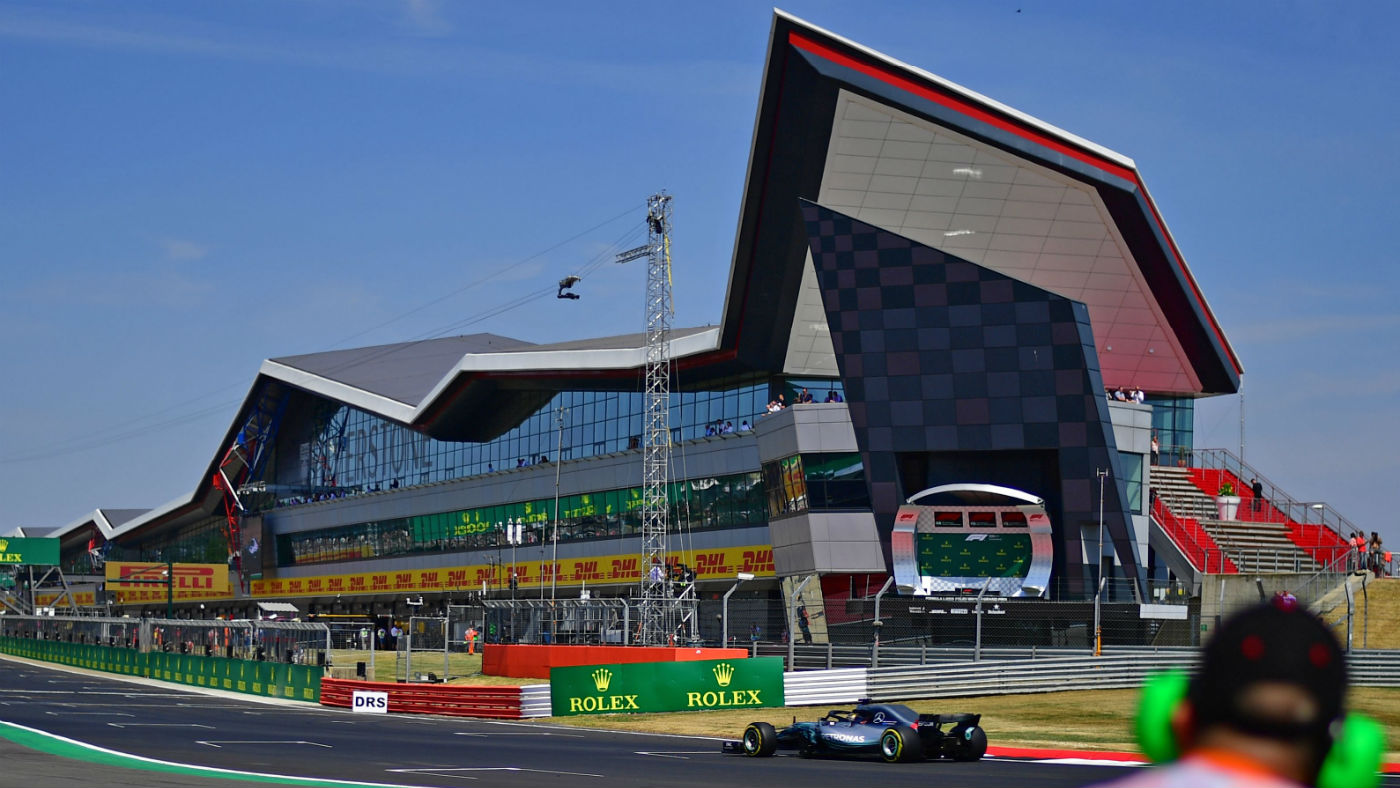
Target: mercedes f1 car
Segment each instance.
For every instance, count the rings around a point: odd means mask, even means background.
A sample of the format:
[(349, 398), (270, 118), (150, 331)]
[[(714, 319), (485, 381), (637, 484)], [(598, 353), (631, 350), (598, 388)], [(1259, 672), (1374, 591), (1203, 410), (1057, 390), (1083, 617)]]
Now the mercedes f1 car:
[(752, 757), (771, 757), (778, 749), (793, 750), (804, 756), (877, 754), (886, 762), (918, 761), (927, 758), (948, 758), (960, 761), (975, 761), (983, 756), (987, 747), (986, 732), (979, 726), (981, 714), (920, 714), (901, 704), (862, 704), (849, 711), (833, 710), (815, 722), (796, 722), (778, 731), (767, 722), (754, 722), (747, 726), (740, 741), (725, 742), (724, 752), (739, 752)]

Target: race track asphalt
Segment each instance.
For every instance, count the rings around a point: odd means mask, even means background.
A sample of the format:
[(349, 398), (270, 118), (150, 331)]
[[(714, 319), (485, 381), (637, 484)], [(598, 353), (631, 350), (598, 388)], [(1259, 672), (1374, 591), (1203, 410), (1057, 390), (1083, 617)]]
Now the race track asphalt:
[[(883, 787), (1079, 786), (1108, 779), (1130, 767), (1055, 763), (991, 758), (975, 763), (934, 762), (891, 765), (882, 762), (778, 757), (763, 760), (721, 754), (715, 739), (594, 731), (535, 723), (494, 722), (430, 716), (361, 714), (290, 702), (267, 703), (226, 693), (195, 692), (156, 682), (122, 679), (6, 658), (0, 660), (0, 720), (11, 723), (0, 738), (0, 788), (85, 788), (92, 785), (185, 788), (238, 785), (226, 779), (181, 771), (165, 773), (118, 767), (110, 756), (86, 750), (73, 759), (74, 744), (56, 744), (65, 754), (42, 753), (25, 745), (56, 746), (41, 731), (104, 749), (167, 762), (272, 775), (408, 786), (551, 786), (559, 788), (701, 787), (759, 785), (770, 787), (874, 784)], [(262, 778), (263, 784), (287, 784), (286, 780)]]

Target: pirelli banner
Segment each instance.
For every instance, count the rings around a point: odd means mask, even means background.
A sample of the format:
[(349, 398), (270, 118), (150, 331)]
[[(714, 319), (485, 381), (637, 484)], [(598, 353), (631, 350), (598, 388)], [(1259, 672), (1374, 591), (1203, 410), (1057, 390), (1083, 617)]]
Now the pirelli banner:
[(779, 707), (784, 706), (783, 659), (778, 657), (621, 664), (552, 668), (549, 673), (553, 716), (589, 714)]
[[(116, 591), (118, 603), (164, 602), (167, 598), (167, 564), (147, 562), (109, 562), (105, 566), (106, 587), (109, 592)], [(174, 569), (173, 597), (174, 601), (193, 601), (213, 599), (228, 599), (233, 597), (229, 581), (229, 567), (224, 564), (206, 564), (174, 563)]]
[[(467, 566), (292, 578), (253, 580), (250, 588), (252, 597), (295, 597), (307, 595), (487, 590), (497, 591), (509, 588), (510, 565), (479, 564)], [(640, 557), (635, 554), (609, 555), (558, 561), (520, 560), (515, 564), (519, 589), (538, 588), (556, 582), (560, 586), (631, 583), (640, 582)], [(751, 573), (758, 577), (774, 577), (773, 551), (770, 545), (758, 545), (672, 553), (667, 557), (685, 563), (694, 569), (697, 580), (732, 578), (739, 572)]]

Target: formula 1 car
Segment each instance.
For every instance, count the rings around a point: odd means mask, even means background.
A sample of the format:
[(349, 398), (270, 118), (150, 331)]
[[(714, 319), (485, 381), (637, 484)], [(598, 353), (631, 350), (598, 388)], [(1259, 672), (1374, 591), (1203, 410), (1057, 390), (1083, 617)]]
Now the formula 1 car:
[(986, 732), (979, 726), (981, 714), (920, 714), (902, 704), (876, 704), (860, 703), (851, 711), (833, 710), (816, 722), (797, 722), (779, 731), (767, 722), (754, 722), (747, 726), (740, 741), (725, 742), (722, 750), (757, 757), (771, 756), (779, 749), (795, 750), (802, 756), (878, 754), (886, 762), (903, 762), (942, 757), (960, 761), (977, 761), (984, 755), (987, 747)]

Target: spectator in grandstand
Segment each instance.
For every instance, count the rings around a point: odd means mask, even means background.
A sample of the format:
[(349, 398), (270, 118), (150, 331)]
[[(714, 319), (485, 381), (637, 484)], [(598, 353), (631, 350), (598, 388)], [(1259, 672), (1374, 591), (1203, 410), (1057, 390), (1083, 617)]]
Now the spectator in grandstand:
[(1130, 400), (1137, 404), (1144, 404), (1145, 400), (1145, 393), (1139, 388), (1135, 388), (1132, 392)]
[(739, 428), (739, 432), (745, 432), (750, 430), (751, 426), (747, 420), (743, 420)]
[(814, 402), (813, 396), (810, 393), (807, 388), (804, 387), (801, 391), (797, 399), (797, 403), (802, 404)]
[(1362, 532), (1357, 532), (1350, 540), (1354, 556), (1352, 563), (1352, 570), (1358, 572), (1366, 572), (1366, 540)]
[(1263, 500), (1263, 484), (1256, 478), (1252, 478), (1251, 483), (1252, 500), (1251, 505), (1254, 512), (1261, 511)]
[(1156, 432), (1154, 431), (1152, 435), (1150, 447), (1150, 459), (1151, 465), (1155, 466), (1159, 464), (1160, 446), (1159, 440)]
[(1276, 598), (1273, 602), (1251, 607), (1226, 621), (1206, 645), (1199, 668), (1189, 679), (1182, 675), (1160, 677), (1146, 688), (1136, 727), (1145, 754), (1162, 765), (1102, 784), (1116, 788), (1166, 786), (1268, 787), (1373, 785), (1384, 747), (1384, 730), (1375, 722), (1344, 712), (1347, 678), (1345, 654), (1328, 626), (1295, 603)]
[(1113, 399), (1117, 401), (1128, 401), (1128, 396), (1121, 386), (1115, 390), (1113, 394)]
[(1372, 531), (1371, 538), (1369, 543), (1370, 559), (1370, 567), (1376, 578), (1382, 577), (1383, 561), (1383, 543), (1381, 538), (1376, 531)]

